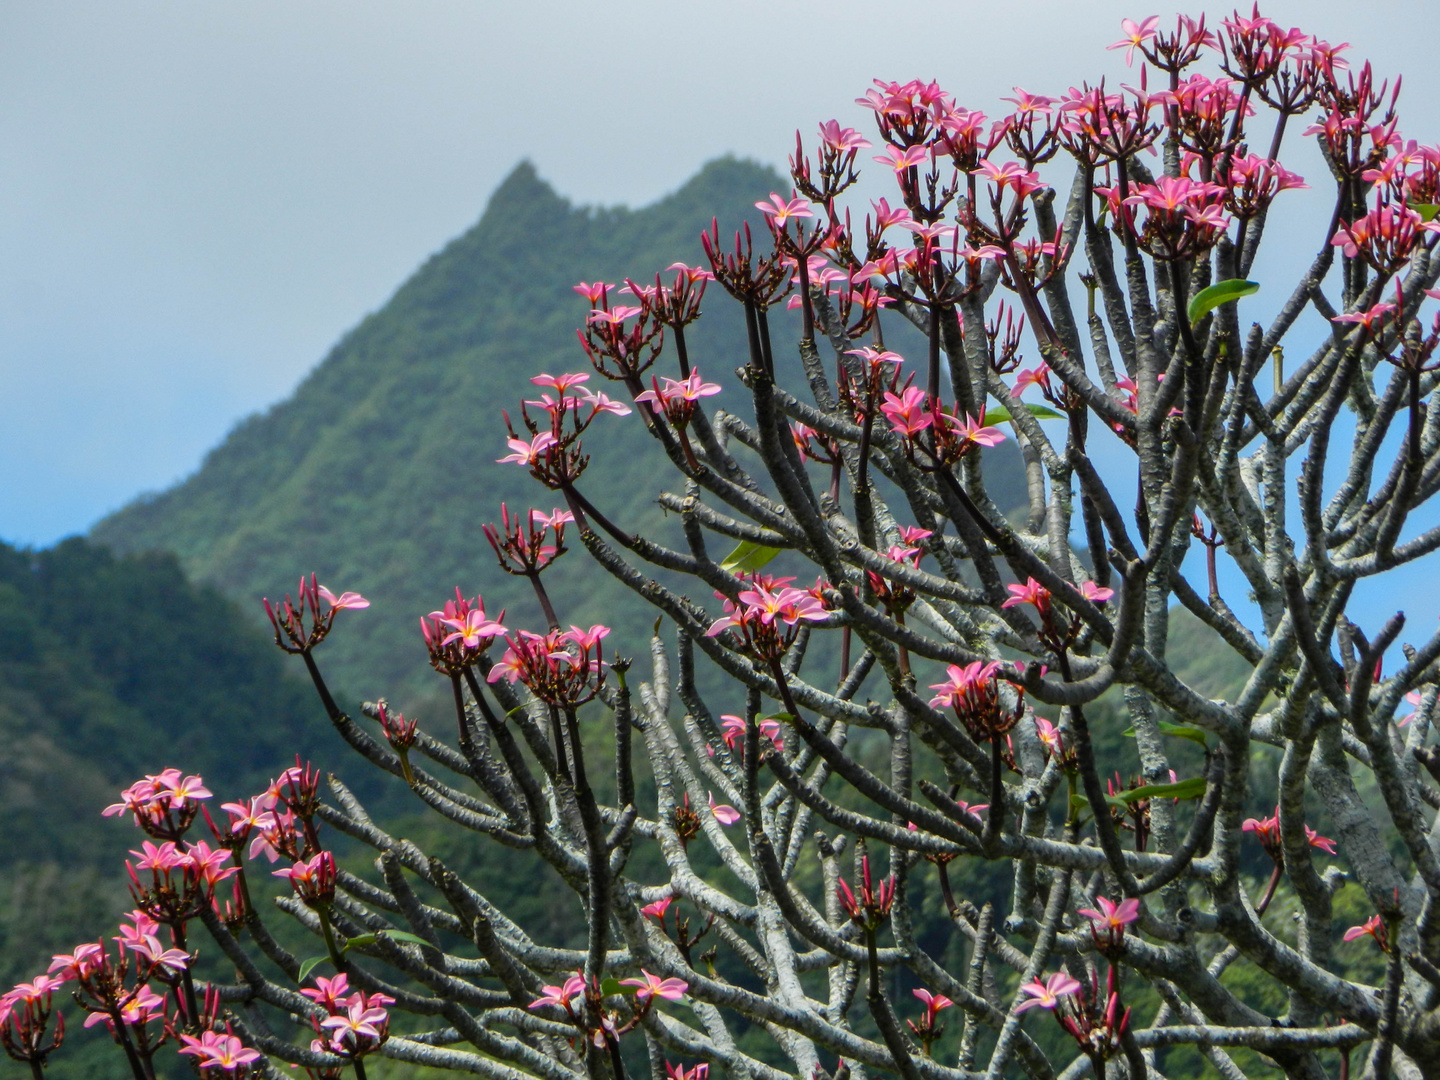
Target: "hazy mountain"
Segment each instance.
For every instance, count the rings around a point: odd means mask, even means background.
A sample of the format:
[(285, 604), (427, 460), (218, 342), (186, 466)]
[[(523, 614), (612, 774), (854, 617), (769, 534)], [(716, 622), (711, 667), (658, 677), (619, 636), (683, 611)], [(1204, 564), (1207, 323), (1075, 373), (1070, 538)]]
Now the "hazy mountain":
[[(508, 605), (521, 622), (538, 619), (527, 593), (499, 572), (480, 526), (498, 518), (500, 503), (548, 508), (556, 502), (519, 468), (494, 462), (506, 450), (501, 411), (536, 393), (527, 380), (534, 373), (589, 369), (574, 335), (588, 308), (571, 288), (577, 281), (647, 279), (677, 260), (700, 262), (699, 232), (717, 215), (725, 227), (759, 217), (752, 204), (782, 183), (769, 169), (727, 158), (713, 163), (673, 195), (641, 210), (583, 208), (568, 204), (523, 163), (499, 186), (478, 224), (425, 263), (385, 306), (349, 332), (288, 400), (240, 424), (191, 478), (163, 494), (139, 500), (96, 526), (93, 538), (123, 552), (159, 548), (176, 552), (189, 574), (257, 607), (260, 595), (281, 593), (313, 569), (327, 585), (362, 591), (375, 605), (326, 645), (326, 662), (355, 693), (402, 698), (432, 687), (415, 621), (461, 587), (469, 594), (483, 589), (491, 610)], [(633, 417), (604, 419), (594, 428), (595, 463), (584, 487), (593, 500), (631, 527), (659, 518), (653, 506), (655, 451), (625, 452), (650, 441)], [(743, 327), (736, 305), (717, 288), (692, 336), (692, 354), (703, 371), (719, 377), (744, 362)], [(563, 620), (609, 622), (622, 592), (608, 582), (597, 583), (578, 554), (557, 564), (552, 584)]]

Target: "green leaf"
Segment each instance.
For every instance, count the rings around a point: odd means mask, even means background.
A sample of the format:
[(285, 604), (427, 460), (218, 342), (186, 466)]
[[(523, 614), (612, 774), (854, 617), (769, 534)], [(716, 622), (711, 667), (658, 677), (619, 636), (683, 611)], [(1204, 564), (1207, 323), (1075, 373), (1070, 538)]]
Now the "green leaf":
[[(983, 422), (987, 425), (992, 425), (1011, 421), (1013, 417), (1009, 409), (1000, 406), (986, 408)], [(1023, 403), (1027, 412), (1037, 419), (1059, 419), (1064, 418), (1062, 414), (1043, 405)]]
[(733, 572), (741, 573), (758, 571), (775, 558), (782, 549), (764, 546), (748, 541), (741, 541), (725, 558), (720, 564), (723, 569)]
[(1260, 287), (1259, 283), (1242, 279), (1228, 279), (1204, 288), (1191, 299), (1188, 310), (1188, 316), (1192, 326), (1212, 310), (1222, 304), (1234, 301), (1257, 292)]
[(617, 979), (612, 976), (608, 976), (602, 980), (600, 987), (600, 992), (602, 996), (606, 997), (618, 994), (633, 993), (636, 988), (621, 986)]
[(387, 930), (376, 933), (370, 933), (358, 935), (347, 940), (342, 949), (342, 953), (350, 949), (372, 945), (383, 936), (390, 940), (407, 942), (429, 946), (429, 942), (418, 936), (408, 932)]
[(1165, 721), (1160, 721), (1161, 733), (1172, 736), (1187, 739), (1203, 747), (1207, 745), (1207, 734), (1204, 729), (1191, 725), (1176, 724)]
[(300, 964), (298, 978), (298, 982), (303, 983), (315, 967), (324, 962), (328, 961), (329, 957), (324, 955), (307, 958)]
[[(1188, 739), (1202, 746), (1206, 746), (1206, 732), (1201, 728), (1189, 725), (1181, 725), (1161, 720), (1159, 726), (1162, 734)], [(1123, 736), (1133, 738), (1137, 735), (1133, 726), (1123, 732)]]
[(765, 720), (772, 720), (784, 723), (790, 723), (794, 721), (795, 717), (787, 712), (782, 712), (758, 718), (757, 722)]
[(1038, 419), (1060, 419), (1064, 418), (1061, 413), (1046, 406), (1035, 404), (1026, 404), (1027, 411), (1034, 417)]
[[(1081, 792), (1075, 792), (1071, 794), (1070, 807), (1072, 812), (1091, 809), (1088, 797)], [(1107, 805), (1124, 810), (1126, 804), (1118, 798), (1106, 794), (1105, 798)]]
[(1173, 783), (1157, 785), (1148, 785), (1121, 793), (1114, 797), (1122, 803), (1128, 805), (1140, 800), (1146, 800), (1159, 797), (1169, 797), (1181, 799), (1191, 799), (1200, 797), (1207, 788), (1205, 777), (1195, 777)]
[(1435, 219), (1440, 212), (1440, 205), (1416, 203), (1417, 204), (1408, 204), (1410, 209), (1419, 213), (1424, 223), (1428, 223)]

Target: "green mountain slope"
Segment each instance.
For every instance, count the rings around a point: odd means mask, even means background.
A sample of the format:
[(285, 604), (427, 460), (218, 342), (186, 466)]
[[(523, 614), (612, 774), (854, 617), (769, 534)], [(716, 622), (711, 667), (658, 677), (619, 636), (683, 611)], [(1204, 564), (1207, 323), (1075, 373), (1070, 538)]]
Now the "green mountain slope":
[[(323, 583), (363, 592), (375, 605), (327, 645), (326, 668), (350, 695), (409, 701), (436, 691), (416, 627), (416, 617), (439, 606), (455, 587), (484, 593), (490, 611), (506, 606), (520, 626), (540, 619), (526, 586), (500, 573), (480, 528), (498, 518), (500, 503), (549, 509), (556, 501), (517, 467), (494, 463), (506, 450), (501, 410), (537, 393), (527, 380), (538, 372), (590, 370), (574, 336), (587, 311), (571, 287), (580, 280), (646, 280), (675, 261), (702, 262), (699, 234), (717, 216), (724, 231), (750, 219), (763, 236), (754, 202), (773, 190), (789, 190), (774, 172), (728, 158), (712, 163), (672, 196), (640, 210), (578, 208), (564, 201), (524, 163), (499, 187), (479, 223), (427, 262), (384, 307), (347, 335), (287, 401), (241, 424), (189, 480), (162, 495), (135, 503), (96, 526), (93, 537), (123, 552), (159, 548), (176, 552), (188, 572), (258, 610), (258, 597), (283, 592), (302, 573), (317, 571)], [(604, 417), (586, 438), (595, 460), (582, 488), (612, 519), (639, 532), (670, 531), (653, 502), (665, 461), (633, 417)], [(622, 650), (636, 650), (650, 620), (628, 593), (572, 554), (547, 578), (563, 622), (618, 624)], [(741, 309), (718, 288), (707, 295), (704, 316), (688, 337), (693, 359), (706, 375), (730, 386), (746, 355)], [(777, 311), (777, 344), (785, 355), (796, 336)], [(666, 355), (656, 370), (673, 375), (674, 360)]]
[[(730, 224), (758, 216), (751, 204), (781, 184), (773, 173), (753, 164), (724, 159), (712, 164), (671, 197), (640, 211), (577, 208), (565, 202), (524, 163), (497, 190), (479, 223), (427, 262), (382, 310), (360, 323), (284, 403), (241, 424), (189, 480), (162, 495), (130, 505), (96, 527), (93, 538), (123, 552), (159, 548), (175, 552), (192, 575), (250, 603), (292, 587), (299, 573), (316, 570), (324, 583), (361, 591), (376, 605), (327, 646), (327, 662), (340, 681), (360, 695), (403, 697), (431, 688), (415, 619), (438, 606), (459, 584), (468, 594), (483, 588), (489, 607), (524, 605), (521, 621), (537, 619), (525, 594), (499, 572), (480, 526), (498, 518), (500, 504), (550, 507), (552, 500), (519, 468), (494, 463), (506, 451), (501, 411), (536, 393), (528, 378), (538, 372), (588, 369), (574, 336), (587, 311), (570, 287), (579, 280), (638, 278), (681, 260), (700, 261), (699, 233), (715, 214)], [(624, 452), (648, 440), (633, 418), (603, 418), (589, 493), (621, 522), (650, 516), (652, 456)], [(743, 326), (719, 291), (709, 298), (693, 350), (702, 370), (732, 369), (743, 361)], [(602, 621), (620, 593), (586, 581), (575, 556), (556, 567), (557, 603), (567, 621)]]

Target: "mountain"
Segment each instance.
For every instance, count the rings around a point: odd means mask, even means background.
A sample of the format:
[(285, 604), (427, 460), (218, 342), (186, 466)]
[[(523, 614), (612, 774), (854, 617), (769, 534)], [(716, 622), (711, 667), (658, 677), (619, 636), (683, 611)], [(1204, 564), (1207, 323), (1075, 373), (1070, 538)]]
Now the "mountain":
[[(506, 452), (502, 411), (539, 392), (527, 381), (534, 373), (589, 370), (574, 334), (588, 310), (571, 286), (582, 280), (645, 280), (677, 260), (700, 262), (699, 234), (715, 214), (730, 227), (758, 216), (752, 204), (782, 184), (774, 173), (750, 162), (716, 160), (672, 196), (642, 210), (579, 208), (562, 199), (524, 162), (499, 186), (479, 222), (425, 263), (385, 306), (347, 334), (288, 400), (240, 424), (191, 478), (165, 493), (135, 502), (97, 525), (92, 538), (125, 553), (157, 548), (175, 552), (189, 573), (258, 610), (259, 596), (283, 593), (303, 573), (317, 571), (323, 584), (361, 591), (375, 606), (326, 645), (326, 667), (358, 694), (402, 699), (433, 688), (415, 621), (461, 587), (468, 595), (483, 589), (491, 612), (506, 605), (524, 622), (540, 618), (528, 593), (501, 574), (480, 527), (499, 517), (500, 504), (548, 509), (556, 502), (520, 469), (494, 460)], [(650, 473), (655, 457), (624, 452), (648, 440), (634, 415), (597, 423), (596, 461), (583, 489), (622, 523), (653, 519)], [(743, 324), (732, 301), (716, 288), (691, 339), (700, 370), (717, 376), (745, 362)], [(580, 554), (559, 562), (551, 580), (562, 619), (575, 623), (603, 621), (621, 595), (616, 586), (595, 584)]]
[[(441, 689), (427, 667), (415, 620), (461, 588), (467, 595), (483, 590), (488, 611), (509, 607), (512, 623), (535, 626), (541, 619), (527, 585), (501, 574), (480, 527), (499, 518), (500, 504), (550, 509), (557, 501), (516, 466), (495, 464), (506, 447), (501, 411), (537, 394), (530, 375), (590, 369), (574, 336), (588, 309), (571, 287), (579, 281), (649, 280), (673, 261), (702, 262), (699, 234), (717, 216), (723, 233), (748, 219), (764, 235), (754, 201), (787, 186), (774, 172), (752, 163), (724, 159), (711, 163), (673, 195), (640, 210), (573, 207), (523, 163), (499, 186), (479, 222), (423, 265), (384, 307), (347, 334), (288, 400), (242, 423), (187, 481), (158, 496), (140, 500), (95, 526), (93, 538), (123, 553), (158, 548), (174, 552), (190, 574), (257, 610), (260, 595), (276, 596), (312, 570), (330, 587), (359, 590), (375, 605), (327, 645), (323, 663), (349, 695), (409, 702)], [(655, 506), (657, 451), (634, 415), (602, 418), (585, 440), (595, 459), (581, 489), (616, 522), (640, 532), (676, 534)], [(547, 576), (562, 622), (620, 624), (622, 649), (636, 650), (651, 619), (627, 592), (572, 553)], [(707, 294), (702, 318), (687, 335), (694, 361), (705, 375), (734, 389), (732, 373), (746, 358), (741, 308), (717, 287)], [(777, 311), (776, 341), (783, 357), (799, 335)], [(666, 355), (656, 370), (673, 375), (673, 359)]]

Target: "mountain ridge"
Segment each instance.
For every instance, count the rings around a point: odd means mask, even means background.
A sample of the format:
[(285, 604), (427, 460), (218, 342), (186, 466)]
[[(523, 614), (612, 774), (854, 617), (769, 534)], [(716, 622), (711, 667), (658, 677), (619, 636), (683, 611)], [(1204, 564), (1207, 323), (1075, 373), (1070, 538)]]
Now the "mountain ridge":
[[(300, 574), (316, 570), (327, 584), (365, 592), (377, 609), (327, 646), (328, 660), (346, 684), (367, 695), (421, 693), (431, 686), (413, 620), (461, 587), (468, 593), (482, 587), (492, 607), (525, 603), (528, 593), (498, 573), (479, 526), (498, 517), (499, 504), (548, 506), (549, 498), (520, 469), (493, 464), (505, 449), (500, 410), (532, 394), (531, 374), (587, 367), (573, 335), (586, 310), (570, 288), (580, 280), (644, 279), (673, 262), (702, 260), (698, 236), (714, 215), (732, 229), (742, 218), (760, 224), (754, 202), (784, 185), (775, 172), (752, 162), (725, 157), (709, 164), (676, 192), (642, 209), (579, 207), (558, 195), (529, 162), (521, 162), (497, 188), (477, 223), (424, 262), (384, 305), (347, 332), (286, 400), (241, 422), (190, 477), (166, 491), (137, 500), (96, 524), (90, 537), (123, 553), (158, 548), (175, 552), (190, 575), (242, 600), (285, 591)], [(645, 438), (633, 418), (607, 418), (595, 429), (596, 462), (586, 480), (591, 496), (611, 503), (623, 520), (659, 520), (644, 478), (651, 467), (625, 451)], [(690, 350), (698, 365), (717, 374), (744, 361), (743, 325), (736, 306), (715, 289)], [(623, 595), (616, 584), (587, 585), (577, 558), (554, 571), (561, 590), (575, 593), (571, 621), (596, 620)]]

